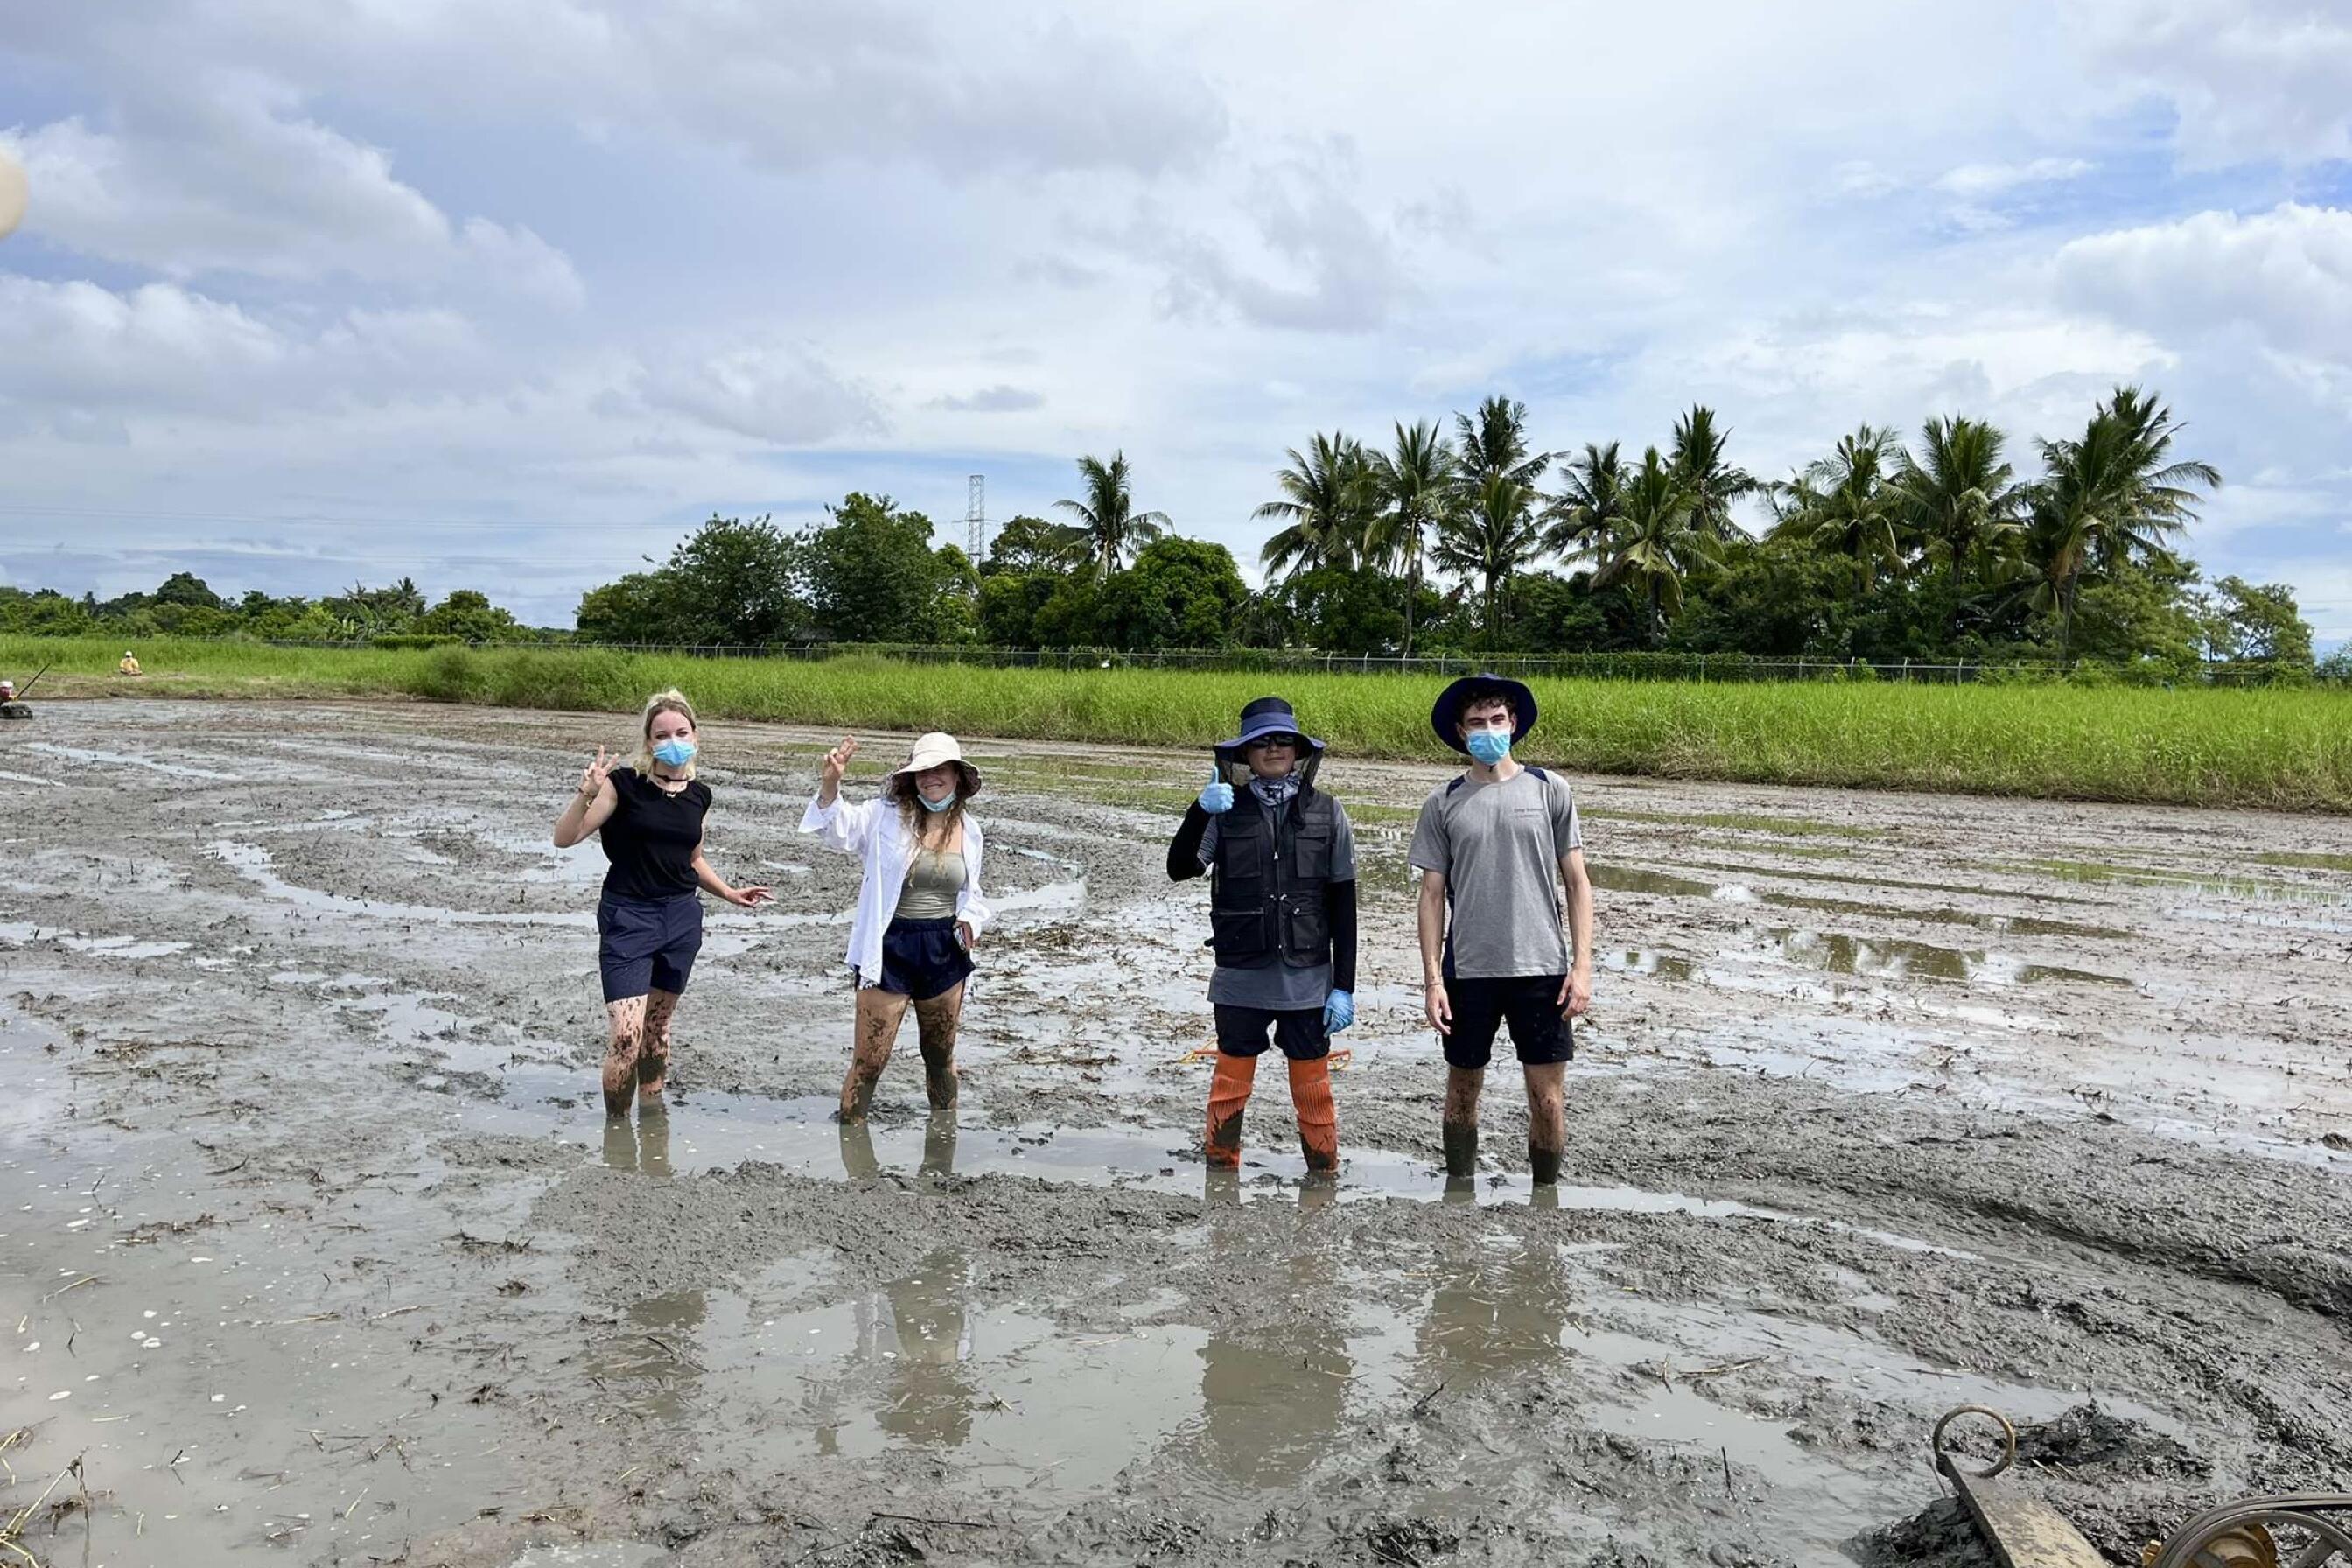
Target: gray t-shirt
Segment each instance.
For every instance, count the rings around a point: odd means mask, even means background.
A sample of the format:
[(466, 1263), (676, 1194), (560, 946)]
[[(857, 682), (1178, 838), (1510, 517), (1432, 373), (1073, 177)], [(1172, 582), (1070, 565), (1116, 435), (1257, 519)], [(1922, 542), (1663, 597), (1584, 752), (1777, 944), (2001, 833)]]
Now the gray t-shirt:
[(1570, 965), (1561, 920), (1559, 860), (1582, 843), (1573, 791), (1563, 778), (1526, 769), (1500, 784), (1482, 784), (1466, 774), (1433, 793), (1421, 809), (1408, 856), (1413, 868), (1444, 874), (1449, 893), (1453, 973), (1463, 978), (1566, 975)]
[[(1300, 967), (1278, 959), (1257, 969), (1218, 965), (1213, 971), (1208, 993), (1210, 1003), (1281, 1011), (1323, 1008), (1331, 989), (1332, 971), (1329, 963)], [(1344, 810), (1334, 801), (1336, 821), (1332, 842), (1330, 880), (1344, 881), (1356, 879), (1351, 828)], [(1203, 868), (1213, 864), (1220, 838), (1218, 819), (1211, 818), (1200, 847)], [(1269, 811), (1244, 785), (1237, 790), (1234, 810), (1255, 809)]]

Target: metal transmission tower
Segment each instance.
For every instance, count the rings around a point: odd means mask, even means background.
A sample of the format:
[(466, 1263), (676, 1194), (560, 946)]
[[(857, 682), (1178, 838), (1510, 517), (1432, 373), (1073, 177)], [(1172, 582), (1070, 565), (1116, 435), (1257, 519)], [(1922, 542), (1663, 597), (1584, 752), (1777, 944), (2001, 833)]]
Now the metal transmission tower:
[(985, 475), (974, 474), (969, 477), (967, 518), (968, 552), (975, 569), (983, 562), (986, 546)]

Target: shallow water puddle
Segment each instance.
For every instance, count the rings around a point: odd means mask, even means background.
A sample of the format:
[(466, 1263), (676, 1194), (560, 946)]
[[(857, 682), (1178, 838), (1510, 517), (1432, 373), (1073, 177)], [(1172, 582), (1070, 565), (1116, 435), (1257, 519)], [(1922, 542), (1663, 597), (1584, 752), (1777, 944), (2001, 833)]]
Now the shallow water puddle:
[(216, 782), (245, 782), (246, 775), (195, 767), (182, 763), (160, 762), (145, 757), (106, 750), (73, 746), (46, 742), (27, 742), (25, 749), (54, 755), (81, 763), (142, 769), (182, 778)]
[(0, 921), (0, 944), (14, 947), (53, 945), (76, 952), (130, 959), (160, 957), (187, 951), (192, 944), (184, 942), (142, 940), (126, 935), (93, 935), (20, 921)]
[[(2298, 903), (2352, 908), (2352, 890), (2306, 883), (2158, 869), (2077, 860), (2031, 861), (2011, 869), (2038, 873), (2063, 880), (2095, 884), (2119, 884), (2207, 893), (2228, 900), (2261, 904)], [(2324, 864), (2327, 858), (2313, 857)]]

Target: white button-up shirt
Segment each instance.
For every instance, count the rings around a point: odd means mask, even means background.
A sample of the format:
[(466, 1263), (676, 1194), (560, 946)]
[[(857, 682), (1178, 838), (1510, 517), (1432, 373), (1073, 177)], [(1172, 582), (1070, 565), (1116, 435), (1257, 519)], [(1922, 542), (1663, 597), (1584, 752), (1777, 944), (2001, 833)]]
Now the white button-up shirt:
[[(898, 805), (879, 798), (853, 804), (837, 796), (829, 808), (812, 796), (799, 828), (803, 833), (820, 833), (825, 847), (861, 858), (864, 870), (846, 958), (865, 983), (880, 976), (883, 935), (898, 907), (918, 845), (907, 833)], [(965, 881), (956, 899), (957, 919), (970, 926), (975, 938), (992, 912), (982, 895), (981, 869), (984, 837), (979, 823), (967, 814), (962, 822)]]

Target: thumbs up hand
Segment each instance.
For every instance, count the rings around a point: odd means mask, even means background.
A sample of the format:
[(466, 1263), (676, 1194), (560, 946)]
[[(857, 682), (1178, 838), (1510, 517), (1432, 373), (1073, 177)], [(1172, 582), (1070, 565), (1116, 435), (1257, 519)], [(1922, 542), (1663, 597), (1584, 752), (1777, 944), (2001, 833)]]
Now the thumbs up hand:
[(1219, 772), (1213, 770), (1212, 781), (1202, 789), (1197, 802), (1203, 810), (1213, 815), (1222, 814), (1231, 809), (1234, 803), (1234, 793), (1232, 785), (1223, 779)]

